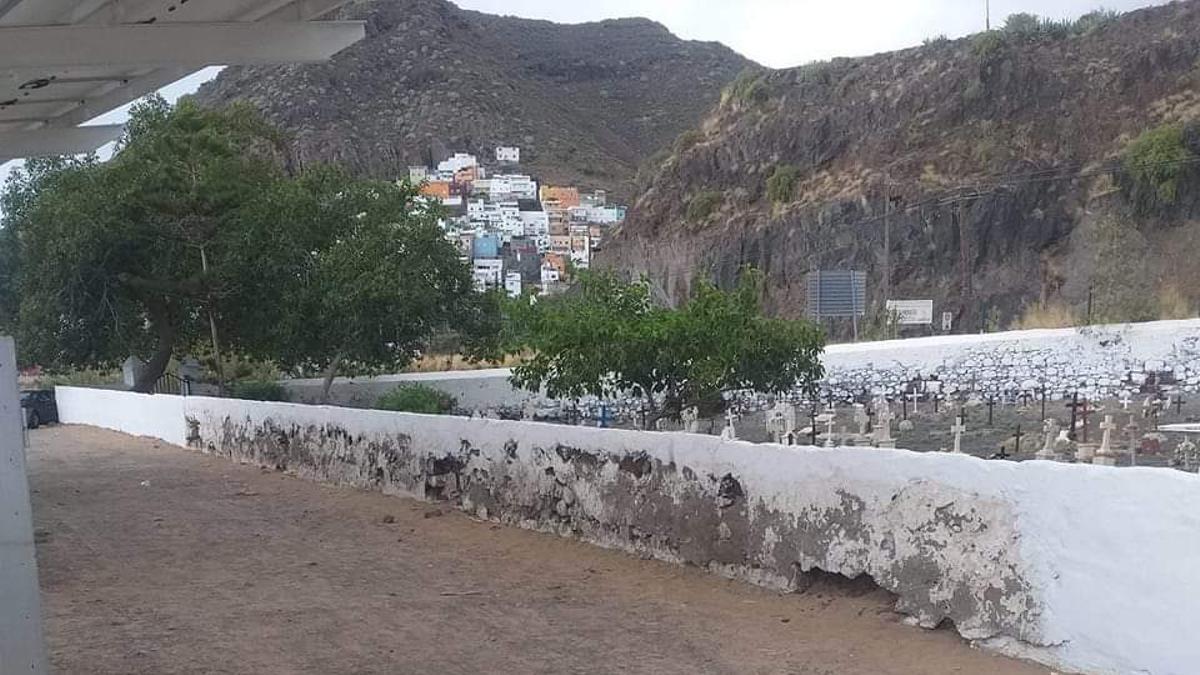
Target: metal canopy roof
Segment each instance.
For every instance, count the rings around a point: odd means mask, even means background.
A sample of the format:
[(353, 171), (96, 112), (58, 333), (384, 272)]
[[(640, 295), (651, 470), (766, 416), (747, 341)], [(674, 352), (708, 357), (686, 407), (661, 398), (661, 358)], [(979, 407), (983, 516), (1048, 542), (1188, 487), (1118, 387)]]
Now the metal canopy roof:
[(364, 37), (364, 23), (355, 21), (315, 21), (349, 0), (0, 0), (0, 163), (15, 158), (48, 154), (66, 154), (91, 151), (120, 135), (121, 125), (77, 127), (82, 123), (158, 89), (208, 65), (244, 65), (322, 61)]

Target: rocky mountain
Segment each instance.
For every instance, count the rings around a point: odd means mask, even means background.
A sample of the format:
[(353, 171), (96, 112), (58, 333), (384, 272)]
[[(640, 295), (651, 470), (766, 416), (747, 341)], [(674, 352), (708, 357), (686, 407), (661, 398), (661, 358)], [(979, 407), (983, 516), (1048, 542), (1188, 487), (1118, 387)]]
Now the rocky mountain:
[(892, 299), (934, 299), (936, 315), (949, 310), (964, 331), (1085, 320), (1130, 320), (1191, 314), (1200, 304), (1200, 171), (1200, 2), (1192, 0), (1121, 15), (1094, 13), (1072, 23), (1043, 22), (1028, 16), (1013, 17), (1004, 29), (952, 41), (938, 38), (913, 49), (746, 76), (736, 81), (698, 129), (685, 135), (646, 184), (625, 225), (603, 251), (604, 264), (649, 275), (668, 298), (681, 299), (698, 277), (729, 283), (743, 264), (765, 272), (767, 305), (780, 315), (804, 314), (809, 270), (855, 269), (868, 272), (869, 325), (882, 323), (886, 265), (891, 269)]
[(752, 63), (720, 44), (683, 41), (658, 24), (644, 19), (626, 19), (574, 25), (496, 16), (463, 10), (444, 0), (372, 0), (351, 4), (336, 17), (367, 21), (367, 38), (323, 64), (228, 68), (198, 92), (199, 100), (216, 105), (244, 98), (263, 110), (270, 119), (292, 133), (300, 161), (337, 161), (363, 174), (381, 177), (404, 175), (409, 164), (432, 164), (454, 151), (471, 151), (489, 158), (496, 145), (520, 145), (524, 168), (549, 181), (607, 188), (625, 196), (640, 164), (697, 123), (718, 100), (722, 88)]

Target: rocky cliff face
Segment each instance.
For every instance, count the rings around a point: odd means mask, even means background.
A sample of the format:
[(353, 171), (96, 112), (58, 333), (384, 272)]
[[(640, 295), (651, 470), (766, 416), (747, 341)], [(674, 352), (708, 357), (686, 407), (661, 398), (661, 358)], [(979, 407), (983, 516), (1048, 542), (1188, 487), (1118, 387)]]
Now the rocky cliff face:
[(374, 0), (351, 5), (338, 17), (367, 20), (367, 38), (324, 64), (227, 69), (197, 94), (201, 100), (215, 105), (244, 98), (263, 110), (270, 119), (294, 134), (296, 151), (301, 161), (333, 161), (377, 178), (404, 175), (407, 165), (432, 163), (455, 151), (471, 151), (489, 158), (496, 145), (521, 145), (523, 166), (545, 180), (607, 188), (626, 195), (639, 164), (697, 122), (717, 102), (721, 88), (751, 63), (720, 44), (681, 41), (660, 25), (641, 18), (568, 25), (467, 12), (443, 0)]
[[(1188, 122), (1200, 115), (1200, 2), (1183, 2), (1113, 18), (1024, 32), (997, 32), (864, 58), (844, 59), (739, 80), (696, 132), (690, 133), (646, 185), (625, 226), (604, 250), (604, 263), (648, 275), (672, 298), (684, 297), (698, 277), (728, 283), (743, 265), (752, 264), (767, 273), (767, 304), (778, 314), (803, 314), (806, 272), (817, 269), (856, 269), (869, 271), (868, 295), (874, 309), (882, 304), (885, 217), (890, 226), (891, 298), (935, 299), (935, 312), (953, 311), (960, 326), (975, 330), (1006, 325), (1030, 305), (1054, 306), (1083, 316), (1091, 297), (1094, 319), (1150, 318), (1117, 314), (1169, 314), (1197, 306), (1197, 265), (1186, 252), (1198, 238), (1194, 160), (1200, 159), (1200, 139)], [(1137, 200), (1127, 169), (1131, 142), (1150, 128), (1174, 139), (1161, 177), (1179, 188), (1174, 198), (1149, 207)]]

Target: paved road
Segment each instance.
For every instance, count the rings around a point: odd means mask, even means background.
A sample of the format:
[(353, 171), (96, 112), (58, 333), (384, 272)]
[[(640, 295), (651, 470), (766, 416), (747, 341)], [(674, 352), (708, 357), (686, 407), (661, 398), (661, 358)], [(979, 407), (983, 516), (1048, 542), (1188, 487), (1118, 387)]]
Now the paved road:
[(84, 427), (56, 427), (34, 431), (29, 459), (50, 655), (58, 673), (120, 673), (687, 673), (1047, 673), (1046, 669), (974, 650), (949, 631), (924, 631), (901, 624), (882, 590), (825, 583), (802, 595), (780, 595), (685, 568), (635, 558), (555, 537), (487, 524), (430, 504), (315, 484), (144, 440)]

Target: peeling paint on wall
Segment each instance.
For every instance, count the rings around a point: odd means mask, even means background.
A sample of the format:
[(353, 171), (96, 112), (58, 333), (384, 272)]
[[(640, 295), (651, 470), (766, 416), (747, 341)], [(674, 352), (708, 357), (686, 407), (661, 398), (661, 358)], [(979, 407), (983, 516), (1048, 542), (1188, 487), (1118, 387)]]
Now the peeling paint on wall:
[(773, 588), (803, 590), (817, 570), (853, 578), (865, 575), (897, 597), (897, 608), (928, 628), (950, 619), (961, 634), (988, 647), (1076, 672), (1188, 673), (1200, 658), (1200, 643), (1190, 638), (1190, 616), (1200, 604), (1200, 578), (1193, 567), (1200, 558), (1200, 477), (1167, 470), (1032, 462), (991, 462), (961, 455), (866, 448), (823, 449), (728, 442), (712, 436), (615, 430), (195, 397), (183, 399), (59, 388), (62, 419), (120, 429), (127, 424), (141, 433), (155, 425), (129, 412), (150, 397), (149, 415), (178, 408), (178, 418), (159, 421), (163, 436), (175, 434), (197, 450), (315, 480), (453, 504), (481, 518), (575, 538), (661, 560), (692, 565)]

